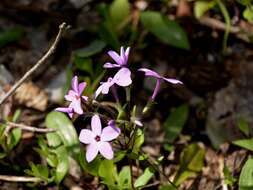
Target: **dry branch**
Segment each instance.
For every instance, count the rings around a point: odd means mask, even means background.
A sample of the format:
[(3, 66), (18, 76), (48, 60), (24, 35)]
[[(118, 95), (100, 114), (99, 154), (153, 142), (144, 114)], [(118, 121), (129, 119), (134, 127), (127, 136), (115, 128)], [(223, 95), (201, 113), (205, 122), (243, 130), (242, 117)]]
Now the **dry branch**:
[(13, 85), (11, 89), (4, 95), (3, 96), (0, 101), (0, 105), (9, 97), (13, 94), (22, 83), (26, 81), (27, 78), (31, 76), (34, 72), (35, 71), (52, 55), (55, 51), (58, 44), (64, 32), (68, 27), (67, 28), (66, 23), (62, 23), (59, 27), (59, 31), (55, 39), (55, 40), (49, 49), (37, 63), (29, 70), (25, 73), (23, 77)]

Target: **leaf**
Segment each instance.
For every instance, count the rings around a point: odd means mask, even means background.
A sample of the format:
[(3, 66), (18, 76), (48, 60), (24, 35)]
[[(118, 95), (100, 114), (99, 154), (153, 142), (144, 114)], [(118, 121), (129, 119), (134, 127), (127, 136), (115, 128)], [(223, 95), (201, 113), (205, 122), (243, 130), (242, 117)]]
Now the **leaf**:
[(240, 174), (239, 181), (239, 190), (249, 190), (253, 189), (253, 166), (252, 168), (253, 164), (253, 158), (248, 158), (248, 159), (244, 165)]
[(129, 147), (133, 147), (132, 150), (133, 153), (138, 154), (139, 152), (139, 150), (141, 146), (144, 142), (144, 134), (142, 130), (138, 128), (136, 132), (133, 140), (132, 143), (134, 143), (134, 145)]
[(81, 153), (79, 155), (79, 163), (83, 170), (84, 170), (94, 176), (99, 176), (98, 171), (99, 171), (99, 167), (101, 163), (101, 159), (98, 155), (92, 162), (89, 163), (87, 162), (83, 151), (81, 151)]
[(48, 143), (48, 145), (54, 147), (58, 147), (62, 142), (60, 136), (56, 133), (47, 133), (46, 135)]
[(198, 18), (202, 17), (205, 13), (216, 5), (216, 2), (214, 1), (196, 1), (194, 4), (194, 14), (196, 18)]
[(115, 26), (117, 26), (121, 24), (130, 14), (130, 5), (128, 1), (129, 0), (114, 0), (111, 5), (110, 8), (110, 14), (112, 22)]
[(134, 184), (134, 185), (136, 188), (146, 185), (150, 179), (154, 176), (154, 172), (151, 167), (147, 167), (142, 175), (138, 177)]
[(249, 139), (245, 139), (233, 141), (233, 144), (249, 150), (252, 151), (253, 151), (253, 138)]
[(102, 40), (113, 47), (114, 49), (118, 49), (118, 48), (120, 45), (118, 38), (115, 32), (111, 27), (111, 26), (106, 23), (106, 22), (103, 22), (99, 27), (99, 35)]
[(46, 126), (49, 128), (56, 129), (56, 135), (57, 133), (68, 150), (69, 151), (73, 152), (71, 153), (79, 154), (80, 152), (79, 140), (75, 129), (72, 123), (64, 113), (58, 112), (52, 111), (54, 112), (50, 112), (46, 117)]
[(205, 152), (203, 148), (201, 148), (196, 144), (192, 144), (190, 145), (184, 149), (180, 155), (180, 164), (179, 169), (175, 178), (175, 181), (174, 181), (176, 185), (180, 185), (183, 181), (190, 177), (194, 177), (198, 171), (199, 172), (200, 172), (204, 164), (204, 160)]
[(250, 132), (250, 128), (249, 125), (245, 119), (241, 118), (240, 117), (237, 123), (238, 126), (241, 132), (242, 132), (247, 136), (249, 136)]
[(96, 40), (92, 42), (86, 47), (81, 49), (76, 50), (75, 53), (78, 57), (85, 58), (87, 58), (100, 52), (101, 52), (106, 45), (103, 41), (99, 40)]
[(68, 153), (65, 147), (63, 146), (58, 147), (55, 151), (54, 151), (57, 156), (58, 162), (57, 166), (56, 167), (56, 171), (55, 180), (57, 184), (59, 184), (65, 176), (67, 174), (69, 167)]
[(229, 186), (233, 187), (233, 186), (236, 181), (236, 180), (233, 176), (229, 170), (227, 166), (224, 166), (223, 172), (224, 174), (225, 180), (225, 184), (229, 185)]
[(23, 29), (19, 27), (14, 27), (16, 28), (12, 28), (5, 31), (1, 31), (0, 34), (0, 47), (2, 47), (8, 44), (9, 43), (14, 42), (19, 40), (23, 37), (24, 33), (24, 30)]
[(248, 22), (252, 22), (253, 20), (253, 6), (248, 6), (243, 12), (243, 16)]
[(128, 166), (124, 166), (121, 170), (118, 177), (118, 181), (119, 189), (125, 190), (126, 189), (131, 189), (131, 176), (130, 167)]
[(190, 48), (189, 42), (186, 34), (184, 30), (174, 21), (170, 20), (162, 15), (158, 12), (152, 11), (146, 11), (141, 13), (140, 18), (141, 22), (145, 28), (153, 34), (163, 42), (178, 48), (189, 50)]
[(163, 128), (164, 126), (166, 137), (166, 142), (167, 140), (170, 144), (171, 143), (178, 137), (182, 130), (188, 118), (189, 112), (189, 108), (187, 105), (183, 105), (178, 107), (177, 107), (169, 116), (164, 123)]
[(20, 128), (16, 128), (14, 129), (9, 133), (11, 134), (7, 137), (8, 139), (7, 138), (8, 145), (8, 150), (11, 151), (19, 142), (21, 138), (22, 134), (22, 130)]
[(32, 169), (25, 169), (27, 170), (23, 171), (29, 175), (40, 178), (45, 181), (48, 181), (49, 179), (49, 171), (47, 166), (39, 164), (35, 165), (35, 164), (31, 162), (30, 164), (30, 168)]
[(92, 76), (93, 75), (92, 60), (93, 59), (88, 58), (84, 58), (76, 56), (74, 58), (74, 62), (76, 66), (78, 69), (86, 72), (90, 75)]
[(241, 4), (246, 6), (251, 5), (251, 0), (237, 0), (237, 2)]
[(100, 165), (99, 168), (99, 172), (98, 172), (100, 177), (101, 177), (104, 183), (110, 186), (114, 186), (117, 181), (117, 171), (115, 166), (112, 160), (103, 160)]

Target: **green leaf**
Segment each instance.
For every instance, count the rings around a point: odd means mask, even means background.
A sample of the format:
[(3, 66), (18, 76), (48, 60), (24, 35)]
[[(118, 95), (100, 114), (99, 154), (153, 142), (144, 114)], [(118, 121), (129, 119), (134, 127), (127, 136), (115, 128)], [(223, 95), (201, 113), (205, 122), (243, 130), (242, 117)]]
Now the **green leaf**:
[(245, 119), (241, 118), (240, 117), (237, 123), (238, 126), (240, 130), (241, 131), (247, 136), (249, 136), (250, 132), (250, 128), (249, 125)]
[(163, 128), (164, 126), (166, 137), (166, 142), (167, 140), (170, 144), (171, 143), (178, 137), (182, 130), (188, 118), (189, 112), (189, 107), (186, 105), (182, 105), (177, 108), (172, 112), (171, 113), (164, 123)]
[(170, 20), (162, 15), (158, 12), (152, 11), (146, 11), (141, 13), (140, 18), (141, 22), (144, 26), (144, 27), (158, 38), (163, 42), (178, 48), (185, 49), (189, 50), (190, 48), (189, 42), (186, 34), (184, 30), (174, 21)]
[(252, 1), (250, 0), (237, 0), (237, 2), (241, 4), (246, 6), (251, 5)]
[(59, 147), (57, 146), (61, 145), (62, 142), (60, 137), (57, 133), (53, 132), (55, 133), (47, 133), (46, 135), (48, 143), (48, 145), (54, 147)]
[(252, 22), (253, 20), (253, 6), (248, 6), (243, 12), (243, 16), (248, 22)]
[(150, 179), (154, 176), (154, 172), (151, 167), (147, 167), (142, 175), (138, 177), (134, 184), (134, 185), (136, 188), (146, 185)]
[(99, 175), (102, 179), (104, 183), (110, 186), (114, 186), (117, 181), (117, 171), (115, 166), (112, 160), (103, 160), (100, 165), (99, 168)]
[(196, 18), (198, 18), (202, 17), (205, 13), (216, 5), (216, 2), (214, 1), (195, 1), (194, 6), (194, 14)]
[(124, 166), (121, 170), (118, 177), (118, 181), (119, 189), (123, 190), (127, 189), (131, 189), (131, 176), (130, 167), (128, 166)]
[(239, 190), (249, 190), (253, 189), (253, 166), (252, 168), (253, 164), (253, 158), (248, 158), (248, 159), (244, 165), (240, 174), (239, 181)]
[(118, 48), (120, 45), (117, 35), (113, 29), (112, 29), (110, 25), (105, 22), (103, 22), (99, 27), (99, 35), (102, 40), (113, 47), (114, 49), (118, 49)]
[(245, 139), (233, 141), (233, 144), (249, 150), (252, 151), (253, 151), (253, 138), (249, 139)]
[(201, 170), (204, 165), (204, 159), (205, 153), (204, 149), (200, 147), (196, 144), (191, 144), (183, 150), (183, 151), (180, 155), (180, 164), (179, 169), (175, 178), (174, 181), (176, 185), (179, 185), (188, 178), (196, 176), (196, 173), (201, 171)]
[(78, 137), (75, 129), (72, 123), (64, 113), (58, 112), (52, 111), (54, 112), (50, 112), (46, 117), (46, 126), (49, 128), (56, 129), (56, 135), (57, 133), (68, 150), (75, 154), (79, 154), (80, 152), (80, 147)]
[(94, 176), (99, 176), (98, 171), (99, 171), (99, 167), (101, 163), (101, 159), (98, 155), (92, 162), (88, 163), (86, 160), (85, 155), (83, 151), (81, 151), (81, 153), (79, 155), (79, 163), (83, 170), (84, 170)]
[(65, 147), (63, 146), (58, 147), (55, 151), (54, 151), (57, 156), (58, 162), (56, 169), (56, 173), (55, 178), (56, 183), (59, 184), (65, 176), (67, 174), (69, 167), (68, 153)]
[(111, 19), (113, 24), (117, 26), (121, 24), (130, 14), (130, 5), (128, 1), (129, 0), (114, 0), (110, 7), (110, 13)]
[(129, 146), (132, 147), (133, 147), (132, 150), (132, 152), (138, 155), (141, 145), (144, 143), (144, 134), (142, 130), (138, 128), (133, 139), (132, 143), (134, 143), (133, 146)]
[(23, 37), (24, 33), (24, 30), (23, 29), (19, 27), (14, 27), (16, 28), (12, 28), (5, 31), (1, 31), (0, 34), (0, 47), (2, 47), (8, 44), (9, 43), (11, 43), (19, 40)]
[(99, 40), (96, 40), (94, 41), (86, 47), (81, 49), (76, 50), (75, 53), (78, 57), (87, 58), (100, 52), (101, 52), (106, 45), (103, 41)]
[(40, 178), (45, 181), (48, 181), (49, 179), (49, 171), (47, 166), (39, 164), (35, 165), (35, 164), (31, 162), (30, 164), (30, 168), (32, 169), (25, 169), (27, 170), (23, 171), (29, 175)]
[(236, 180), (232, 175), (227, 166), (224, 166), (223, 172), (224, 174), (225, 180), (225, 184), (229, 185), (229, 186), (233, 187), (233, 186), (236, 181)]
[(78, 69), (86, 72), (91, 76), (93, 75), (92, 59), (88, 58), (84, 58), (76, 56), (74, 58), (74, 62), (76, 66)]
[(9, 151), (13, 149), (19, 142), (21, 138), (22, 134), (22, 130), (20, 128), (16, 128), (12, 130), (7, 138), (9, 139), (7, 139), (8, 145), (8, 149)]

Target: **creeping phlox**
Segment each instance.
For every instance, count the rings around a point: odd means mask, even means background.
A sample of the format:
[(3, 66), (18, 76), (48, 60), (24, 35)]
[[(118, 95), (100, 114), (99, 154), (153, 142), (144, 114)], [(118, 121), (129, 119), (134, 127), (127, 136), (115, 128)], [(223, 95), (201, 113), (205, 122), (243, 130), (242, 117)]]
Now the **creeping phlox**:
[[(110, 142), (116, 139), (120, 135), (121, 131), (116, 125), (116, 123), (114, 120), (110, 120), (105, 128), (102, 129), (102, 126), (99, 114), (94, 114), (91, 119), (91, 129), (82, 129), (80, 133), (79, 138), (80, 142), (87, 144), (86, 157), (87, 162), (91, 162), (99, 153), (107, 159), (113, 159), (114, 152)], [(113, 77), (109, 77), (106, 82), (101, 82), (100, 85), (96, 91), (94, 97), (97, 98), (101, 94), (108, 94), (111, 87), (114, 93), (116, 92), (115, 85), (123, 87), (126, 87), (132, 84), (131, 73), (130, 69), (128, 67), (128, 59), (130, 50), (129, 46), (125, 51), (122, 46), (120, 49), (120, 54), (114, 51), (109, 51), (108, 54), (116, 63), (112, 63), (108, 62), (104, 64), (103, 68), (115, 68), (119, 69)], [(65, 100), (69, 101), (70, 103), (68, 107), (61, 107), (56, 109), (56, 111), (67, 113), (71, 119), (75, 113), (79, 115), (84, 114), (82, 107), (82, 101), (87, 101), (89, 97), (85, 96), (81, 96), (86, 86), (85, 82), (78, 83), (78, 79), (77, 76), (74, 76), (71, 84), (71, 88), (65, 96)], [(151, 99), (153, 102), (160, 88), (161, 82), (163, 80), (173, 84), (182, 84), (182, 82), (176, 79), (166, 78), (151, 70), (146, 68), (141, 68), (137, 70), (143, 72), (144, 72), (146, 77), (154, 77), (156, 80), (156, 85), (153, 92)], [(143, 124), (138, 120), (134, 120), (133, 122), (135, 125), (142, 126)]]

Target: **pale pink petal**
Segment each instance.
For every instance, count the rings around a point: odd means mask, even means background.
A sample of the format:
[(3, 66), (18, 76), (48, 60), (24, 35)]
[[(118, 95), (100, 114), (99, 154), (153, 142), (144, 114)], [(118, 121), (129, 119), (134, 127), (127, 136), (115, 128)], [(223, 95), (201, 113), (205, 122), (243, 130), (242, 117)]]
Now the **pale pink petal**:
[(86, 82), (83, 82), (79, 84), (78, 87), (78, 94), (81, 95), (83, 91), (86, 86)]
[(73, 108), (74, 112), (76, 112), (78, 114), (83, 114), (83, 110), (81, 106), (81, 102), (79, 98), (78, 100), (72, 101), (69, 106), (69, 107)]
[(120, 129), (114, 126), (109, 126), (105, 127), (102, 131), (101, 137), (101, 141), (110, 141), (117, 138), (119, 135), (121, 131)]
[(94, 115), (91, 120), (91, 124), (92, 132), (96, 135), (100, 136), (101, 134), (102, 126), (101, 128), (101, 123), (100, 119), (98, 115)]
[(106, 68), (114, 68), (121, 67), (121, 65), (117, 64), (113, 64), (108, 62), (104, 64), (103, 67)]
[(67, 107), (68, 108), (64, 107), (60, 107), (55, 109), (57, 111), (66, 113), (73, 112), (73, 108)]
[(86, 96), (81, 96), (83, 100), (88, 101), (88, 97)]
[(143, 126), (142, 122), (138, 120), (134, 120), (134, 123), (139, 126), (142, 127)]
[(102, 92), (104, 94), (108, 94), (110, 88), (114, 83), (112, 78), (109, 78), (107, 82), (103, 83)]
[(127, 68), (121, 68), (115, 75), (113, 79), (113, 82), (120, 86), (124, 86), (122, 87), (128, 86), (132, 83), (131, 76), (131, 71)]
[(145, 72), (145, 76), (151, 76), (159, 79), (162, 78), (159, 74), (154, 71), (151, 70), (146, 68), (141, 68), (137, 70), (140, 71)]
[(91, 162), (97, 155), (99, 150), (98, 149), (98, 145), (95, 141), (95, 143), (90, 144), (87, 146), (86, 157), (87, 162)]
[(124, 48), (125, 47), (121, 46), (120, 51), (120, 55), (122, 62), (123, 60), (122, 64), (124, 64), (125, 57), (125, 53)]
[(102, 92), (103, 86), (103, 84), (99, 86), (95, 93), (95, 99), (96, 99), (98, 95)]
[(173, 84), (184, 84), (182, 82), (176, 79), (168, 78), (163, 77), (164, 80)]
[(77, 76), (74, 76), (72, 79), (72, 84), (71, 82), (72, 88), (73, 90), (78, 93), (78, 80)]
[(84, 143), (85, 144), (90, 144), (95, 142), (95, 137), (94, 133), (90, 130), (86, 129), (82, 129), (80, 133), (79, 138), (80, 142)]
[(128, 47), (125, 51), (125, 63), (126, 65), (128, 60), (130, 49), (130, 47)]
[(122, 65), (122, 60), (120, 56), (114, 51), (109, 51), (108, 53), (109, 55), (117, 64)]
[(74, 114), (73, 112), (69, 112), (68, 114), (70, 118), (72, 118)]
[(73, 101), (77, 98), (75, 98), (77, 94), (77, 92), (76, 94), (73, 90), (69, 90), (67, 95), (64, 96), (65, 100), (69, 101)]
[(99, 153), (100, 151), (101, 155), (105, 157), (105, 158), (110, 160), (113, 159), (113, 154), (114, 154), (111, 146), (110, 143), (106, 142), (99, 142), (98, 145)]

